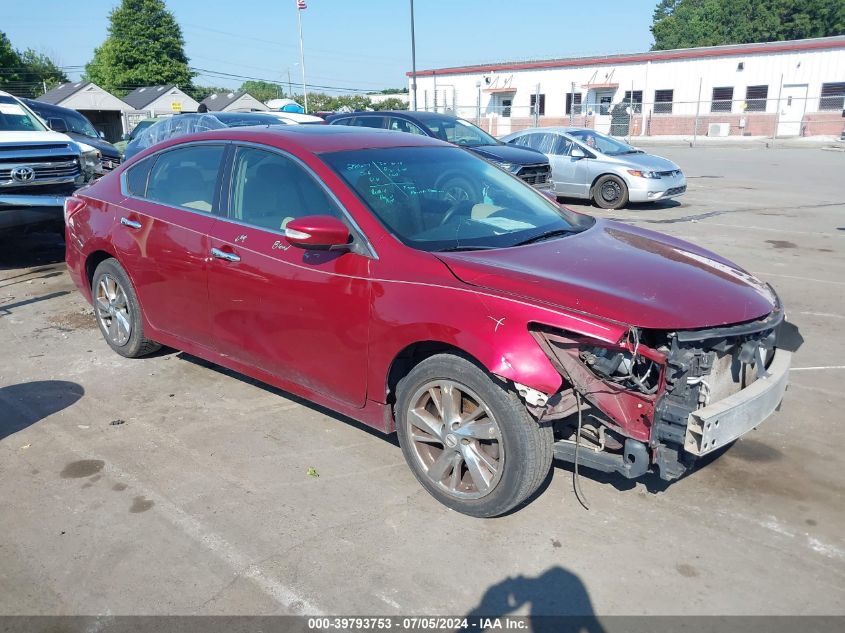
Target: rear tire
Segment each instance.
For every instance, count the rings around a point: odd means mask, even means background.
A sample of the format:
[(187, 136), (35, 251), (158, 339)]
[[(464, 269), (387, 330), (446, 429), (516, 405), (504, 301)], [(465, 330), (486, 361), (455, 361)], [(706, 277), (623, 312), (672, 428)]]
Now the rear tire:
[(628, 187), (622, 179), (614, 175), (608, 174), (599, 178), (593, 187), (592, 195), (593, 199), (598, 206), (605, 209), (619, 209), (623, 207), (627, 204), (629, 197)]
[(465, 358), (449, 354), (439, 354), (426, 359), (413, 368), (397, 385), (396, 417), (399, 442), (406, 460), (421, 485), (436, 499), (453, 510), (475, 517), (492, 517), (501, 515), (520, 505), (536, 491), (550, 470), (553, 453), (553, 429), (549, 426), (541, 426), (528, 412), (516, 393), (496, 383), (487, 372)]
[(116, 259), (111, 258), (103, 261), (98, 265), (93, 275), (92, 292), (95, 315), (102, 335), (111, 348), (120, 355), (129, 358), (138, 358), (158, 350), (161, 345), (144, 337), (142, 310), (128, 275)]

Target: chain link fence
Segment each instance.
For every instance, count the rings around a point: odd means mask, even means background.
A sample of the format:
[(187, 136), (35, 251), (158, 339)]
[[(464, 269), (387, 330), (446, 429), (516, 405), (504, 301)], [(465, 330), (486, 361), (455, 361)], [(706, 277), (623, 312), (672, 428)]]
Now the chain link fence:
[(805, 86), (797, 87), (783, 86), (780, 96), (738, 99), (716, 93), (710, 100), (676, 101), (671, 98), (671, 91), (658, 91), (654, 101), (644, 102), (631, 97), (622, 101), (582, 102), (577, 97), (574, 104), (567, 94), (565, 111), (553, 113), (545, 105), (545, 95), (531, 96), (532, 106), (513, 106), (506, 98), (494, 100), (498, 105), (483, 105), (480, 97), (472, 103), (457, 99), (457, 93), (444, 91), (418, 104), (418, 109), (453, 114), (473, 122), (493, 135), (499, 137), (533, 127), (566, 126), (584, 127), (617, 137), (631, 138), (676, 136), (694, 140), (700, 137), (802, 137), (827, 135), (839, 137), (845, 129), (845, 95), (808, 95)]

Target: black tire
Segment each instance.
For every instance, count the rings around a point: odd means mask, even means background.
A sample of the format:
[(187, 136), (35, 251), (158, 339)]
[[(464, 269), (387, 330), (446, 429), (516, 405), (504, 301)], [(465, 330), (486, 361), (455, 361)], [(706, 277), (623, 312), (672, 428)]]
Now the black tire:
[[(553, 428), (548, 425), (541, 426), (528, 412), (518, 395), (497, 382), (485, 371), (469, 360), (452, 354), (437, 354), (419, 363), (398, 383), (397, 390), (396, 415), (398, 438), (407, 463), (422, 486), (436, 499), (453, 510), (475, 517), (495, 517), (508, 512), (521, 504), (536, 491), (550, 470), (553, 454)], [(408, 420), (417, 394), (433, 381), (450, 381), (478, 396), (493, 415), (500, 432), (502, 466), (496, 482), (481, 498), (458, 498), (443, 489), (443, 481), (438, 484), (429, 476), (413, 446), (429, 446), (411, 440)], [(448, 449), (445, 442), (441, 442), (444, 454)]]
[[(95, 316), (102, 335), (111, 348), (120, 355), (129, 358), (136, 358), (144, 356), (160, 349), (161, 345), (144, 337), (142, 311), (139, 301), (129, 278), (126, 272), (116, 259), (111, 258), (103, 261), (97, 266), (93, 276), (92, 288)], [(114, 336), (107, 324), (112, 322), (119, 323), (113, 311), (110, 316), (98, 299), (98, 292), (102, 281), (108, 286), (111, 279), (115, 282), (125, 298), (125, 302), (120, 302), (121, 305), (125, 304), (125, 311), (120, 309), (121, 316), (129, 325), (129, 331), (124, 342), (120, 336)]]
[(478, 193), (472, 182), (463, 176), (456, 175), (443, 178), (437, 186), (438, 190), (443, 192), (448, 201), (456, 203), (467, 201), (474, 203), (479, 200)]
[(598, 179), (593, 187), (592, 196), (595, 203), (600, 207), (606, 209), (619, 209), (623, 207), (628, 203), (629, 193), (626, 183), (620, 177), (610, 174), (606, 174)]

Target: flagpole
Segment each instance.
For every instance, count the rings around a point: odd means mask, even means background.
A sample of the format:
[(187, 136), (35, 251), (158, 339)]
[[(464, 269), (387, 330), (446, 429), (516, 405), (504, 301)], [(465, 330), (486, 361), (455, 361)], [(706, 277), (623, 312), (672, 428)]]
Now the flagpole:
[(297, 1), (297, 9), (300, 45), (300, 55), (301, 59), (300, 63), (302, 72), (302, 81), (304, 100), (304, 107), (306, 114), (308, 111), (308, 101), (306, 83), (306, 75), (304, 59), (304, 51), (302, 30), (301, 9), (299, 4)]

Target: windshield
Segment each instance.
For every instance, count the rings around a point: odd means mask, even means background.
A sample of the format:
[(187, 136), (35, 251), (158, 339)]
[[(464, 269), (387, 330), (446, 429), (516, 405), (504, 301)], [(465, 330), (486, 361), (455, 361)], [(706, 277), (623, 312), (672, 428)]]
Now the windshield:
[(391, 233), (408, 246), (425, 251), (469, 250), (507, 247), (582, 231), (593, 224), (592, 218), (563, 209), (523, 182), (470, 153), (448, 147), (405, 147), (399, 148), (357, 150), (324, 154), (320, 157), (348, 183), (362, 201)]
[(639, 151), (627, 144), (605, 135), (594, 131), (585, 129), (570, 131), (567, 134), (584, 145), (606, 155), (613, 156), (632, 153)]
[(133, 140), (146, 129), (152, 125), (157, 122), (154, 120), (144, 120), (139, 122), (132, 131), (130, 136), (130, 140)]
[(0, 96), (0, 131), (47, 131), (47, 128), (42, 124), (40, 120), (17, 101), (10, 97)]
[(80, 134), (92, 138), (99, 138), (99, 134), (87, 118), (81, 115), (67, 114), (60, 117), (63, 118), (67, 125), (70, 132)]
[(476, 126), (464, 120), (450, 117), (430, 117), (419, 121), (425, 125), (436, 138), (458, 145), (466, 147), (474, 147), (486, 145), (498, 145), (499, 141)]

